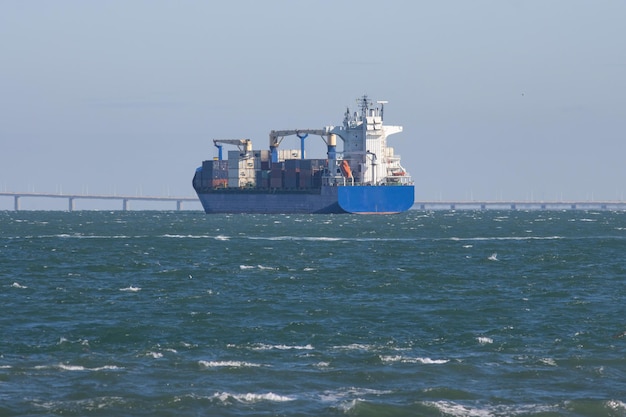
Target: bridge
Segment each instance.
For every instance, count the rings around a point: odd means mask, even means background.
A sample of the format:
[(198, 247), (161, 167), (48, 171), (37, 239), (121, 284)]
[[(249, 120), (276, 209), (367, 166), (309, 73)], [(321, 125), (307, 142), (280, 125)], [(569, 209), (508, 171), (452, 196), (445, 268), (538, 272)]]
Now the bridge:
[[(446, 201), (416, 201), (412, 209), (417, 210), (486, 210), (490, 209), (499, 210), (603, 210), (626, 211), (626, 201), (531, 201), (510, 200), (506, 201), (457, 201), (450, 200)], [(183, 202), (195, 202), (199, 204), (197, 197), (149, 196), (101, 195), (38, 193), (34, 192), (0, 192), (0, 197), (14, 198), (14, 210), (19, 212), (21, 198), (43, 198), (64, 199), (68, 201), (68, 211), (75, 211), (75, 200), (116, 200), (121, 202), (123, 211), (129, 210), (129, 202), (137, 201), (175, 202), (177, 211), (183, 210)]]
[(175, 202), (177, 211), (183, 210), (183, 202), (188, 201), (198, 202), (198, 199), (194, 197), (188, 197), (136, 196), (114, 195), (96, 195), (74, 194), (63, 194), (27, 192), (0, 192), (0, 196), (11, 197), (14, 199), (14, 210), (19, 212), (21, 199), (26, 198), (42, 198), (65, 199), (68, 201), (68, 211), (75, 211), (75, 200), (116, 200), (122, 202), (122, 210), (126, 212), (129, 208), (129, 201), (148, 201)]
[(608, 210), (621, 211), (626, 210), (626, 201), (611, 201), (609, 200), (601, 201), (529, 201), (507, 200), (509, 201), (416, 201), (412, 209), (425, 210), (485, 210), (489, 209), (504, 210)]

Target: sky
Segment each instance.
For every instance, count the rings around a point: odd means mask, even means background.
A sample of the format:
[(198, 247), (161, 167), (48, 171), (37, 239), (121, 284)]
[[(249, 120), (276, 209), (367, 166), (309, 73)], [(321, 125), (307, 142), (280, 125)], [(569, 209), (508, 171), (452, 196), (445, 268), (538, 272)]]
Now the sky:
[[(405, 127), (389, 140), (416, 183), (416, 201), (464, 200), (591, 201), (626, 199), (626, 46), (626, 3), (622, 0), (452, 0), (432, 1), (410, 0), (237, 0), (229, 1), (169, 0), (100, 1), (66, 0), (44, 1), (0, 0), (0, 191), (92, 194), (194, 196), (191, 180), (201, 161), (218, 156), (212, 138), (251, 138), (255, 149), (268, 149), (268, 133), (273, 129), (317, 128), (341, 124), (346, 107), (356, 108), (356, 99), (366, 93), (372, 100), (387, 100), (384, 122)], [(305, 142), (310, 157), (323, 157), (326, 148), (320, 138), (309, 137)], [(299, 149), (299, 140), (295, 137), (284, 139), (280, 147)]]

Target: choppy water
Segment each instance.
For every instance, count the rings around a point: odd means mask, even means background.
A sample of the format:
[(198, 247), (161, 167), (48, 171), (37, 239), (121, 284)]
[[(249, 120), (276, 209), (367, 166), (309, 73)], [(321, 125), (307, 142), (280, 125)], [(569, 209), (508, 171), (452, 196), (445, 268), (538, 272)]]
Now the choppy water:
[(411, 212), (395, 216), (310, 215), (214, 215), (186, 212), (0, 212), (0, 415), (139, 416), (311, 416), (328, 415), (391, 416), (626, 416), (626, 247), (626, 213), (530, 211)]

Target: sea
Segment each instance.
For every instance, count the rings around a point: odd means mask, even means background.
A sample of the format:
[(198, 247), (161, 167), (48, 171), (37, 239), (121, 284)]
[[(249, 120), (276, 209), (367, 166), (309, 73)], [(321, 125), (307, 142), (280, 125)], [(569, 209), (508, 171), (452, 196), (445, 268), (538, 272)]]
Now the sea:
[(0, 220), (0, 416), (585, 416), (626, 416), (626, 212), (569, 210), (565, 211), (425, 211), (413, 210), (399, 215), (208, 215), (193, 211), (1, 211)]

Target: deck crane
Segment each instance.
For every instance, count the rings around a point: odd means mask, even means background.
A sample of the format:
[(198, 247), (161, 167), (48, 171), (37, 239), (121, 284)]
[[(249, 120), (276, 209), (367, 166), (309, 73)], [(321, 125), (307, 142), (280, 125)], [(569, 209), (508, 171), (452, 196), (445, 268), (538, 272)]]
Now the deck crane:
[(299, 137), (301, 141), (301, 159), (305, 159), (304, 145), (304, 141), (309, 134), (318, 135), (329, 145), (329, 144), (326, 138), (330, 133), (328, 129), (296, 129), (294, 130), (273, 130), (270, 132), (269, 139), (270, 151), (272, 162), (278, 162), (278, 154), (277, 149), (281, 142), (286, 136), (295, 135)]
[(239, 150), (243, 153), (247, 155), (251, 154), (252, 150), (252, 141), (249, 139), (214, 139), (213, 141), (215, 146), (218, 148), (218, 159), (223, 160), (222, 148), (222, 144), (227, 144), (234, 145), (238, 146)]

